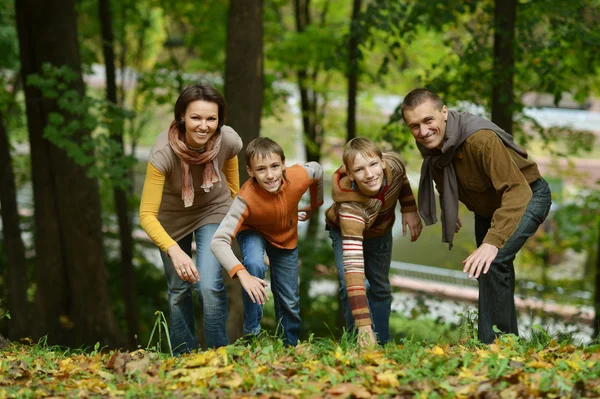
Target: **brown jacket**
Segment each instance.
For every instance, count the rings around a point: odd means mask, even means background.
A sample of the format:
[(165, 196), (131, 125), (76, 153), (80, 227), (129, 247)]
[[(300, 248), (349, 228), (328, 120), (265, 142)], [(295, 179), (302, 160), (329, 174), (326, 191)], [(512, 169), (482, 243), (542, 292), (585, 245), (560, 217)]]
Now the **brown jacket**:
[[(492, 218), (491, 226), (483, 242), (501, 248), (516, 229), (532, 196), (530, 184), (541, 177), (536, 163), (517, 154), (514, 150), (507, 148), (496, 134), (489, 130), (480, 130), (472, 135), (456, 150), (453, 161), (457, 177), (459, 200), (465, 204), (468, 209), (481, 216)], [(443, 196), (441, 170), (433, 169), (433, 176), (438, 192)]]

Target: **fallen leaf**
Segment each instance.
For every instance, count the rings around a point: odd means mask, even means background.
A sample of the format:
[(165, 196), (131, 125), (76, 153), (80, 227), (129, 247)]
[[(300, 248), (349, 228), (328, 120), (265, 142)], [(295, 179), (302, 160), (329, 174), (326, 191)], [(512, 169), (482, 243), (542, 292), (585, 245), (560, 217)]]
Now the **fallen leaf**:
[(388, 387), (395, 388), (400, 386), (396, 373), (391, 370), (385, 370), (384, 372), (376, 375), (376, 379), (379, 384), (385, 387)]
[(353, 397), (361, 399), (365, 398), (369, 398), (373, 395), (361, 385), (350, 383), (342, 383), (330, 388), (327, 392), (338, 397), (342, 399), (347, 398), (352, 396)]
[(138, 372), (142, 375), (148, 374), (146, 372), (146, 370), (150, 363), (149, 358), (145, 357), (138, 360), (134, 360), (129, 362), (125, 364), (125, 370), (128, 375), (132, 375)]
[(221, 385), (227, 387), (231, 389), (235, 389), (239, 387), (243, 382), (243, 381), (242, 377), (238, 374), (237, 373), (233, 373), (230, 379), (222, 383)]

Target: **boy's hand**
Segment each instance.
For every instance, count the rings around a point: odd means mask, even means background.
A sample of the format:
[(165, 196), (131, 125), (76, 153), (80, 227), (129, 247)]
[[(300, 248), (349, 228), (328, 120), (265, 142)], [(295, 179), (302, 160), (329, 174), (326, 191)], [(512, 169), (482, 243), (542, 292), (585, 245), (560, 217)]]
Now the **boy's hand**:
[(406, 236), (407, 230), (407, 225), (410, 230), (411, 236), (411, 242), (416, 241), (420, 235), (422, 231), (422, 222), (418, 212), (410, 212), (406, 213), (402, 213), (402, 220), (403, 236)]
[(176, 243), (167, 249), (167, 255), (169, 256), (178, 275), (182, 280), (192, 283), (199, 281), (199, 277), (197, 269), (194, 264), (192, 260)]
[(315, 210), (310, 207), (310, 205), (303, 208), (299, 208), (298, 211), (299, 212), (298, 219), (300, 221), (304, 221), (309, 220), (312, 216), (314, 214)]
[(262, 305), (269, 299), (265, 287), (269, 284), (261, 279), (257, 277), (250, 275), (247, 270), (241, 268), (236, 274), (242, 286), (247, 293), (251, 300), (255, 303)]
[(377, 343), (374, 333), (371, 326), (367, 325), (368, 326), (364, 326), (358, 327), (358, 333), (357, 338), (359, 347), (363, 349), (371, 349), (375, 347)]

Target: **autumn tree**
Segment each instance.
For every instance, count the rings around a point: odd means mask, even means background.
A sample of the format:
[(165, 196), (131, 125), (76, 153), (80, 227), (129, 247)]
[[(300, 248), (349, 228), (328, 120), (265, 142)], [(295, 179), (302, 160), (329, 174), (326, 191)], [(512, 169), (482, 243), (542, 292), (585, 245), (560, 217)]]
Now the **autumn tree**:
[[(249, 1), (243, 0), (231, 0), (228, 13), (226, 51), (225, 76), (225, 96), (228, 106), (228, 122), (240, 135), (245, 145), (255, 138), (259, 137), (264, 94), (263, 47), (262, 0)], [(248, 178), (244, 157), (244, 149), (239, 153), (240, 165), (240, 180), (244, 183)]]
[[(73, 0), (60, 0), (50, 3), (38, 0), (17, 0), (15, 4), (18, 35), (26, 104), (32, 167), (32, 175), (35, 209), (35, 225), (37, 329), (32, 335), (48, 335), (49, 342), (75, 346), (93, 345), (97, 342), (114, 346), (121, 345), (122, 339), (107, 294), (107, 278), (104, 260), (100, 202), (97, 181), (88, 177), (85, 168), (72, 159), (66, 151), (47, 138), (46, 130), (53, 121), (60, 119), (67, 122), (71, 128), (71, 137), (62, 137), (80, 145), (91, 134), (80, 121), (85, 111), (77, 102), (84, 94), (77, 34), (75, 4)], [(69, 90), (69, 97), (44, 96), (40, 89), (28, 83), (33, 76), (44, 76), (44, 72), (53, 68), (69, 72), (73, 77), (62, 82)]]
[[(128, 332), (129, 347), (136, 348), (136, 336), (139, 332), (139, 312), (137, 300), (137, 291), (133, 265), (133, 242), (131, 214), (128, 203), (130, 188), (128, 182), (114, 182), (113, 197), (119, 228), (120, 254), (120, 271)], [(115, 147), (121, 157), (125, 153), (124, 146), (124, 125), (122, 115), (119, 110), (115, 64), (114, 37), (113, 33), (111, 4), (110, 0), (98, 0), (100, 22), (103, 54), (106, 74), (106, 98), (109, 104), (106, 108), (109, 132), (111, 139), (116, 143)]]

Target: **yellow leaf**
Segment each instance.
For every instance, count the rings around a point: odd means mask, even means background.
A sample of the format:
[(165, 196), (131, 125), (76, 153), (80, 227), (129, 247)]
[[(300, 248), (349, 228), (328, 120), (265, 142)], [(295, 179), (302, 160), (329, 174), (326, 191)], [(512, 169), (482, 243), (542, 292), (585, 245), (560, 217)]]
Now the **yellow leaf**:
[(369, 351), (365, 353), (364, 358), (365, 362), (376, 365), (381, 365), (385, 363), (386, 362), (386, 358), (383, 352), (381, 351)]
[(469, 379), (474, 377), (473, 373), (471, 369), (465, 367), (461, 367), (461, 371), (459, 372), (458, 377), (461, 379)]
[(581, 364), (577, 362), (570, 360), (566, 360), (566, 362), (569, 366), (569, 367), (575, 371), (578, 371), (582, 369)]
[(186, 367), (190, 368), (199, 367), (203, 366), (207, 364), (208, 356), (208, 352), (200, 352), (202, 353), (195, 354), (191, 356), (186, 360), (185, 365)]
[(525, 364), (529, 367), (532, 367), (538, 369), (542, 368), (545, 369), (553, 368), (553, 365), (547, 362), (546, 362), (539, 360), (533, 360)]
[(396, 373), (391, 370), (385, 370), (384, 372), (377, 375), (376, 378), (377, 380), (382, 386), (387, 387), (395, 388), (400, 386)]
[(437, 345), (434, 345), (436, 346), (432, 349), (432, 353), (436, 354), (437, 355), (444, 355), (445, 353), (443, 349)]
[(345, 365), (346, 365), (350, 364), (350, 360), (347, 355), (343, 352), (341, 348), (338, 346), (335, 351), (334, 356), (339, 362)]
[(287, 389), (282, 392), (284, 395), (288, 395), (296, 397), (301, 397), (305, 396), (306, 392), (300, 389), (296, 388), (289, 388), (291, 389)]
[(230, 379), (221, 384), (222, 385), (231, 389), (235, 389), (242, 385), (243, 381), (243, 380), (239, 374), (235, 373), (233, 373)]
[(113, 380), (115, 377), (114, 375), (105, 371), (101, 370), (97, 371), (97, 373), (101, 378), (102, 378), (109, 381)]

